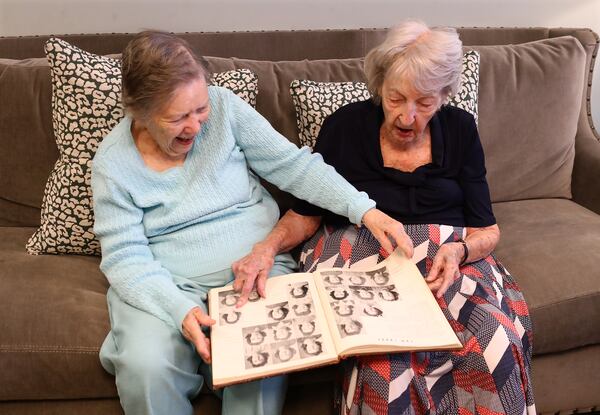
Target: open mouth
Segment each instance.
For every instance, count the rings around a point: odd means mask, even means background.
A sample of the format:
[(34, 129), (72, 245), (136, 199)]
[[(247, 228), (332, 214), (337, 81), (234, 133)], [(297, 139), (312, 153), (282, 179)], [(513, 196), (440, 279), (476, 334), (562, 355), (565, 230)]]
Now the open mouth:
[(194, 138), (192, 137), (193, 138), (176, 137), (177, 142), (180, 144), (185, 146), (189, 145), (193, 142)]
[(405, 128), (397, 127), (398, 130), (403, 134), (408, 134), (412, 132), (413, 130), (409, 128)]

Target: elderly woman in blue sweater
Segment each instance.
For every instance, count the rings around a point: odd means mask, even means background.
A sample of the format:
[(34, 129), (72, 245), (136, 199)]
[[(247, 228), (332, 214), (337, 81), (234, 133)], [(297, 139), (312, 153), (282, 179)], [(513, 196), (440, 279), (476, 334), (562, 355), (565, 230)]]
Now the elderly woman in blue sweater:
[[(271, 232), (280, 215), (274, 200), (259, 182), (257, 174), (298, 197), (347, 217), (355, 224), (362, 223), (391, 248), (390, 238), (410, 252), (412, 246), (400, 224), (375, 208), (375, 202), (349, 184), (318, 156), (297, 148), (273, 129), (266, 120), (230, 91), (208, 85), (207, 70), (184, 41), (169, 34), (151, 31), (138, 34), (127, 46), (122, 56), (123, 102), (127, 115), (102, 142), (93, 163), (92, 182), (96, 222), (94, 228), (102, 247), (101, 268), (111, 285), (107, 295), (112, 328), (101, 348), (100, 357), (103, 367), (115, 376), (121, 403), (126, 414), (193, 414), (190, 400), (201, 390), (210, 356), (209, 340), (201, 329), (215, 323), (206, 313), (205, 299), (208, 290), (234, 281), (233, 262), (237, 268), (252, 267), (258, 271), (254, 277), (236, 281), (236, 287), (247, 292), (254, 287), (265, 297), (264, 282), (267, 276), (291, 273), (296, 265), (288, 253), (277, 255), (260, 269), (250, 259), (239, 259), (252, 252), (260, 252), (262, 240)], [(225, 388), (222, 394), (224, 414), (276, 414), (281, 412), (286, 386), (285, 376)]]

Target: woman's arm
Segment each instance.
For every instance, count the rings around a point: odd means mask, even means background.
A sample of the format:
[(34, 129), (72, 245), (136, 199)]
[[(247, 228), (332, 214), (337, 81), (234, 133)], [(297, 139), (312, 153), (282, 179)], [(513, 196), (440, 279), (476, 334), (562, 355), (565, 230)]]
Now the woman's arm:
[(183, 294), (176, 286), (169, 271), (156, 261), (149, 247), (149, 242), (145, 234), (143, 223), (143, 212), (132, 200), (128, 192), (96, 166), (92, 172), (92, 183), (95, 219), (94, 230), (101, 244), (102, 256), (100, 267), (113, 289), (124, 302), (155, 316), (177, 329), (182, 330), (182, 322), (186, 314), (198, 305)]
[(223, 98), (226, 102), (229, 120), (236, 143), (241, 149), (250, 168), (260, 176), (279, 188), (313, 204), (348, 218), (353, 224), (360, 224), (365, 213), (376, 205), (365, 192), (360, 192), (325, 162), (320, 154), (313, 153), (306, 147), (300, 149), (280, 134), (258, 113), (233, 93), (225, 92)]
[[(467, 245), (468, 255), (463, 262), (467, 263), (474, 262), (490, 255), (497, 245), (500, 238), (500, 230), (497, 224), (480, 228), (468, 227), (466, 229), (466, 236), (464, 241)], [(461, 244), (462, 253), (464, 256), (464, 248)]]
[(499, 240), (500, 232), (493, 215), (489, 190), (486, 177), (485, 159), (476, 124), (472, 117), (468, 116), (460, 142), (464, 145), (462, 163), (458, 179), (459, 184), (463, 193), (463, 208), (466, 225), (466, 236), (463, 244), (459, 242), (445, 244), (441, 246), (433, 260), (432, 266), (426, 279), (429, 286), (438, 298), (442, 296), (453, 281), (460, 275), (459, 266), (465, 263), (474, 262), (488, 256), (496, 246)]
[(252, 250), (249, 254), (232, 264), (232, 269), (235, 276), (234, 289), (241, 292), (237, 307), (243, 306), (247, 301), (250, 293), (256, 284), (258, 294), (262, 297), (266, 297), (265, 282), (274, 263), (275, 256), (280, 253), (289, 251), (307, 239), (315, 233), (321, 222), (321, 216), (303, 216), (289, 209), (264, 240), (254, 245)]
[(124, 302), (159, 318), (169, 325), (179, 330), (185, 338), (194, 344), (198, 353), (204, 361), (210, 363), (210, 343), (199, 326), (209, 326), (215, 323), (204, 310), (180, 291), (173, 281), (170, 272), (155, 260), (149, 248), (143, 225), (143, 211), (134, 204), (129, 195), (123, 188), (95, 168), (92, 174), (92, 180), (95, 220), (94, 230), (100, 241), (102, 250), (102, 259), (100, 267), (113, 289)]
[(425, 280), (432, 291), (439, 298), (443, 295), (454, 280), (460, 276), (459, 266), (482, 259), (488, 256), (496, 246), (499, 240), (500, 235), (499, 226), (495, 224), (490, 226), (478, 228), (468, 227), (464, 241), (466, 247), (460, 242), (447, 243), (442, 245), (434, 258), (432, 266)]
[[(247, 301), (250, 293), (256, 284), (258, 294), (262, 297), (266, 297), (265, 286), (266, 280), (273, 265), (275, 256), (280, 253), (289, 251), (307, 239), (315, 233), (321, 222), (321, 216), (304, 216), (290, 209), (279, 221), (274, 228), (264, 240), (254, 245), (251, 253), (232, 264), (232, 269), (235, 276), (234, 289), (241, 292), (237, 307), (243, 306)], [(413, 254), (413, 248), (412, 241), (404, 231), (402, 224), (377, 209), (373, 208), (366, 212), (363, 217), (362, 222), (378, 240), (386, 251), (391, 253), (394, 248), (392, 241), (410, 258)]]

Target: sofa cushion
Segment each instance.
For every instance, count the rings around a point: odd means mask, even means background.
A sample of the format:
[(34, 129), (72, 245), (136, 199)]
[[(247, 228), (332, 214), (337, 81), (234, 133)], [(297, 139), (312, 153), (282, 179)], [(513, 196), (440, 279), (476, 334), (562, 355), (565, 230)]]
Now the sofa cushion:
[(45, 57), (20, 61), (0, 58), (0, 144), (3, 148), (0, 152), (0, 226), (34, 226), (39, 224), (41, 201), (45, 182), (58, 156), (58, 152), (52, 130), (52, 122), (50, 106), (51, 91), (49, 66)]
[[(290, 86), (290, 91), (295, 108), (300, 145), (314, 147), (321, 126), (325, 119), (339, 108), (350, 103), (369, 99), (371, 96), (365, 83), (361, 82), (317, 82), (310, 80), (294, 80)], [(466, 51), (463, 58), (463, 69), (461, 75), (461, 88), (454, 96), (450, 97), (448, 104), (464, 109), (472, 114), (477, 121), (477, 100), (479, 69), (479, 54), (474, 51)]]
[(22, 247), (35, 228), (0, 227), (0, 313), (3, 317), (0, 350), (0, 400), (61, 399), (116, 397), (113, 377), (107, 374), (101, 366), (98, 357), (99, 347), (109, 330), (109, 324), (106, 300), (107, 282), (99, 269), (99, 259), (95, 257), (77, 256), (29, 256)]
[[(27, 254), (23, 247), (35, 228), (9, 227), (0, 227), (0, 313), (3, 317), (1, 326), (0, 347), (0, 401), (94, 399), (118, 397), (113, 378), (101, 367), (98, 355), (100, 347), (110, 328), (106, 299), (108, 283), (99, 269), (99, 258), (91, 256), (57, 255), (33, 256)], [(296, 373), (289, 378), (292, 390), (317, 387), (319, 382), (332, 382), (337, 372), (335, 365)]]
[(479, 100), (479, 130), (486, 157), (487, 175), (493, 202), (527, 199), (559, 197), (571, 198), (571, 177), (574, 159), (574, 143), (585, 84), (586, 53), (579, 41), (571, 36), (566, 36), (516, 45), (474, 46), (481, 56)]
[(524, 294), (529, 307), (533, 323), (533, 346), (534, 354), (552, 353), (600, 343), (600, 282), (598, 268), (600, 261), (600, 216), (569, 200), (555, 199), (540, 199), (499, 203), (493, 205), (494, 212), (501, 230), (500, 242), (496, 250), (496, 255), (516, 279)]
[[(27, 243), (27, 249), (30, 254), (51, 253), (100, 254), (100, 246), (93, 232), (93, 215), (90, 184), (92, 159), (102, 138), (112, 130), (123, 116), (121, 101), (121, 60), (88, 53), (59, 39), (51, 38), (46, 45), (46, 52), (52, 71), (53, 93), (52, 99), (53, 113), (53, 127), (60, 153), (59, 159), (49, 177), (44, 194), (40, 227)], [(213, 74), (212, 83), (229, 88), (251, 104), (255, 103), (257, 89), (255, 76), (246, 69), (225, 73)]]

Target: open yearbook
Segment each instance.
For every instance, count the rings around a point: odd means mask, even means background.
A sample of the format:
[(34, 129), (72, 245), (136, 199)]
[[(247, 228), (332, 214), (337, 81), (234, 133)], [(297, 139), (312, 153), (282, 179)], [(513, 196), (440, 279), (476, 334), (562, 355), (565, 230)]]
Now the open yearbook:
[(296, 273), (268, 279), (266, 287), (267, 298), (260, 298), (256, 292), (251, 293), (248, 303), (239, 309), (235, 307), (238, 297), (231, 285), (209, 290), (210, 316), (216, 321), (211, 330), (213, 386), (220, 387), (293, 371), (334, 363), (345, 357), (356, 355), (407, 351), (460, 349), (462, 346), (416, 266), (397, 250), (384, 261), (368, 269), (343, 268), (320, 269), (312, 273)]

